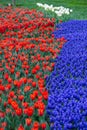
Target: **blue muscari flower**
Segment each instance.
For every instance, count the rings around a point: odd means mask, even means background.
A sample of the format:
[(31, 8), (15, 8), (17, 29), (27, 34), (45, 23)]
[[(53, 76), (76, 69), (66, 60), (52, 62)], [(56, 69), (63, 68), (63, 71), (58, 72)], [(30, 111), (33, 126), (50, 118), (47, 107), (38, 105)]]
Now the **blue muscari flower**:
[(46, 86), (49, 92), (49, 95), (47, 108), (47, 112), (49, 116), (51, 124), (53, 121), (53, 125), (49, 128), (52, 130), (87, 130), (87, 20), (81, 21), (83, 20), (70, 20), (70, 21), (59, 24), (57, 26), (59, 29), (55, 31), (54, 32), (55, 37), (58, 38), (64, 37), (68, 40), (64, 45), (59, 55), (59, 56), (56, 57), (55, 62), (55, 66), (53, 71), (49, 77), (47, 79), (47, 86)]

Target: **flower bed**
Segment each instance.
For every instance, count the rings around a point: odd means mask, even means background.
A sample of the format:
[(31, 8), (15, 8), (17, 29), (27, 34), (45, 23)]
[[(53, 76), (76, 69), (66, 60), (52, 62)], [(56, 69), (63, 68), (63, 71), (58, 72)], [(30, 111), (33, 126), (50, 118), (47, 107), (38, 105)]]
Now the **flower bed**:
[[(64, 45), (61, 51), (59, 56), (56, 58), (55, 63), (54, 71), (51, 74), (47, 79), (47, 85), (46, 85), (48, 89), (49, 95), (48, 101), (47, 112), (50, 118), (51, 128), (53, 130), (86, 130), (87, 128), (87, 82), (86, 83), (87, 77), (87, 28), (86, 30), (87, 25), (87, 21), (73, 21), (66, 22), (58, 25), (59, 31), (58, 30), (54, 32), (54, 35), (58, 38), (62, 36), (66, 37), (68, 41)], [(71, 35), (68, 34), (71, 33)]]
[(54, 25), (55, 21), (52, 17), (52, 19), (48, 18), (44, 18), (44, 15), (40, 12), (35, 11), (37, 10), (31, 10), (27, 9), (19, 8), (12, 9), (11, 7), (9, 7), (2, 9), (0, 7), (0, 40), (0, 74), (0, 130), (5, 130), (3, 129), (10, 130), (25, 130), (23, 129), (29, 130), (50, 129), (47, 120), (45, 108), (47, 103), (48, 96), (48, 92), (45, 87), (45, 79), (50, 73), (53, 69), (55, 63), (51, 60), (56, 58), (56, 57), (59, 53), (65, 41), (64, 38), (59, 39), (55, 40), (53, 34), (52, 36), (52, 32), (54, 29)]
[(57, 28), (59, 28), (55, 31), (54, 31), (53, 35), (54, 33), (56, 39), (57, 38), (66, 37), (64, 38), (70, 41), (71, 39), (71, 41), (74, 40), (87, 40), (87, 32), (86, 34), (87, 30), (87, 20), (69, 20), (71, 21), (61, 23), (61, 24), (56, 25)]
[(45, 10), (54, 12), (58, 17), (62, 16), (63, 15), (69, 15), (72, 11), (72, 9), (66, 8), (62, 6), (56, 7), (55, 7), (52, 5), (45, 4), (39, 3), (37, 3), (37, 7), (38, 6), (45, 9)]

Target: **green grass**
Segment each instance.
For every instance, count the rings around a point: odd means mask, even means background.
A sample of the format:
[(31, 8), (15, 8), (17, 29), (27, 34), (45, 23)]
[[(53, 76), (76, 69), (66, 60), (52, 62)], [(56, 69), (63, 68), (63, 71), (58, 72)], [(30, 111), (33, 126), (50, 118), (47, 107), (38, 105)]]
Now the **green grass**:
[[(87, 0), (16, 0), (16, 6), (29, 7), (27, 8), (33, 9), (31, 8), (38, 9), (39, 11), (39, 7), (37, 7), (36, 3), (39, 2), (44, 4), (45, 3), (50, 4), (48, 5), (53, 4), (55, 6), (61, 6), (61, 5), (65, 7), (69, 7), (69, 8), (73, 9), (73, 14), (72, 12), (69, 18), (70, 19), (87, 19)], [(0, 5), (2, 6), (6, 6), (9, 2), (10, 4), (12, 0), (0, 0)], [(46, 12), (47, 15), (50, 15), (50, 13), (48, 12), (49, 13)], [(64, 17), (60, 19), (66, 19)], [(54, 14), (51, 15), (52, 17)]]

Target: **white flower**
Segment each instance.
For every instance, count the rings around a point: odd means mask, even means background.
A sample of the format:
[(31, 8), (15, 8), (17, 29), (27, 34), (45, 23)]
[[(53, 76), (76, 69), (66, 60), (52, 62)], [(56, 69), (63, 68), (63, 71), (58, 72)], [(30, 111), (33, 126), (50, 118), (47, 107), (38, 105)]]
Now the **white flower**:
[(51, 11), (54, 12), (54, 8), (53, 7)]
[(8, 3), (8, 6), (11, 6), (11, 3)]
[(71, 12), (74, 10), (70, 9), (70, 13)]
[(38, 3), (36, 4), (40, 7), (43, 7), (45, 10), (49, 10), (55, 13), (56, 13), (57, 16), (62, 16), (64, 14), (69, 15), (70, 13), (71, 11), (72, 13), (72, 9), (66, 8), (65, 8), (62, 6), (57, 7), (53, 7), (53, 5), (44, 4), (40, 3)]
[(55, 11), (55, 12), (57, 15), (58, 16), (62, 16), (62, 13), (59, 11)]
[(59, 7), (54, 7), (54, 10), (59, 10), (61, 8)]
[(38, 3), (36, 4), (40, 7), (44, 6), (40, 3)]

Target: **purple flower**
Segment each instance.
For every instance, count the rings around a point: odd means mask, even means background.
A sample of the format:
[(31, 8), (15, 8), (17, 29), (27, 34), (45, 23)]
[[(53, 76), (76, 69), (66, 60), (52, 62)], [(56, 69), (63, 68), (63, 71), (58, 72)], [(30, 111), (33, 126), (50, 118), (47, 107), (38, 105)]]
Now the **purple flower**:
[(54, 71), (51, 74), (47, 79), (47, 86), (49, 93), (48, 103), (47, 107), (47, 111), (49, 115), (50, 120), (51, 124), (53, 121), (53, 126), (51, 126), (51, 129), (54, 130), (87, 130), (87, 22), (85, 19), (84, 21), (78, 20), (73, 20), (71, 21), (60, 24), (59, 24), (56, 26), (60, 29), (54, 32), (56, 38), (63, 37), (64, 37), (68, 40), (64, 45), (61, 51), (59, 56), (56, 58), (55, 63)]

